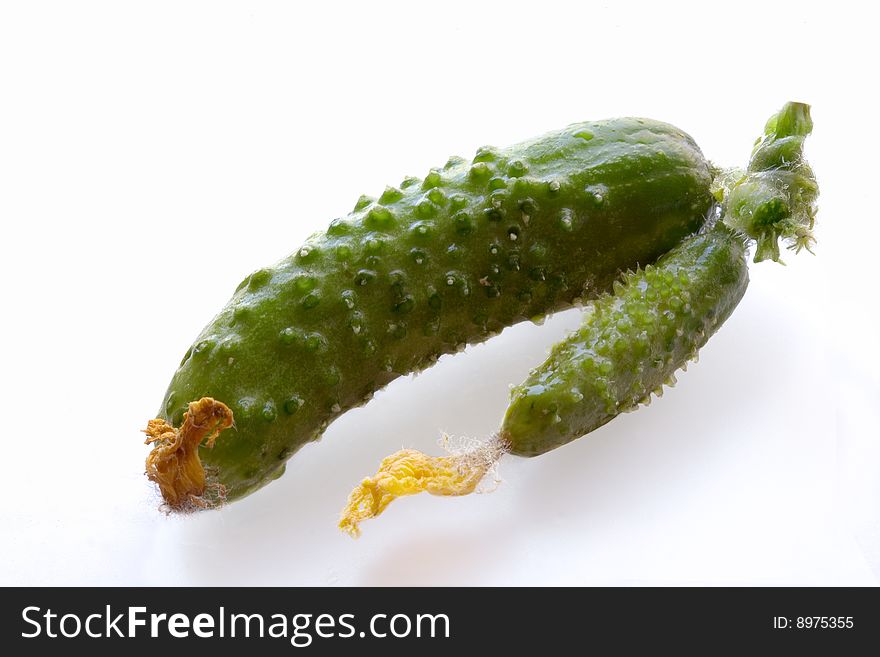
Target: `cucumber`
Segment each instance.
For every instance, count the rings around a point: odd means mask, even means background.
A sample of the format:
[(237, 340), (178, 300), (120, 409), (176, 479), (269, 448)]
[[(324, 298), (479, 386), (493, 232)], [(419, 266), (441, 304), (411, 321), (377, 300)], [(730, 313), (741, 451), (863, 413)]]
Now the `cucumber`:
[[(361, 196), (350, 215), (336, 220), (292, 255), (245, 278), (227, 304), (188, 349), (147, 432), (154, 448), (147, 460), (147, 475), (158, 484), (167, 504), (174, 509), (239, 498), (281, 475), (286, 460), (306, 443), (317, 438), (336, 416), (362, 403), (393, 379), (429, 366), (442, 355), (484, 340), (516, 322), (553, 312), (608, 291), (622, 271), (653, 262), (701, 225), (713, 203), (710, 167), (691, 137), (670, 125), (645, 119), (628, 118), (577, 124), (507, 149), (481, 148), (470, 162), (454, 157), (422, 179), (407, 178), (397, 187), (389, 187), (376, 199)], [(197, 427), (196, 415), (227, 418), (225, 409), (234, 416), (235, 429), (196, 449), (206, 432), (182, 432), (174, 426)]]
[(722, 204), (714, 209), (715, 217), (697, 234), (688, 238), (654, 264), (623, 276), (609, 293), (591, 303), (582, 327), (554, 347), (548, 359), (514, 390), (500, 430), (487, 441), (465, 452), (437, 458), (407, 448), (384, 458), (375, 476), (365, 478), (352, 492), (339, 520), (340, 529), (358, 537), (360, 522), (380, 514), (396, 498), (425, 491), (435, 495), (465, 495), (471, 493), (505, 452), (528, 457), (543, 454), (597, 429), (621, 413), (650, 402), (650, 394), (662, 394), (662, 385), (674, 383), (674, 372), (685, 365), (724, 322), (741, 299), (748, 284), (747, 244), (757, 241), (756, 260), (779, 259), (778, 240), (785, 239), (793, 249), (810, 248), (818, 189), (813, 173), (803, 157), (803, 142), (812, 129), (808, 105), (790, 102), (768, 121), (764, 136), (758, 140), (746, 172), (714, 169), (713, 195)]
[(595, 430), (619, 415), (649, 402), (651, 393), (661, 393), (663, 385), (672, 383), (674, 372), (696, 356), (698, 350), (729, 316), (745, 292), (749, 280), (745, 239), (718, 220), (713, 227), (684, 241), (655, 264), (625, 275), (612, 292), (593, 302), (582, 326), (553, 348), (547, 360), (514, 389), (501, 428), (495, 436), (467, 452), (436, 458), (408, 448), (384, 458), (375, 476), (365, 478), (353, 490), (340, 517), (339, 527), (354, 537), (360, 536), (360, 522), (379, 515), (395, 498), (425, 492), (446, 497), (471, 494), (504, 452), (529, 457), (543, 454)]
[(691, 359), (734, 310), (749, 284), (745, 241), (720, 221), (714, 227), (685, 241), (653, 265), (626, 275), (615, 293), (595, 301), (581, 328), (554, 347), (548, 359), (514, 390), (499, 434), (512, 455), (536, 456), (574, 440), (604, 425), (622, 412), (632, 410), (649, 401), (651, 393), (660, 393), (664, 384), (673, 382), (673, 373)]

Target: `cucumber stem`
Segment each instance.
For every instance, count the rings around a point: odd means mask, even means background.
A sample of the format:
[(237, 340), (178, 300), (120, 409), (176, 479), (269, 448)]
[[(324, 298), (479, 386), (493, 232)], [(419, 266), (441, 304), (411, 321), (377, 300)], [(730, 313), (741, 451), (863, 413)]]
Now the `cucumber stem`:
[[(213, 504), (205, 495), (207, 487), (206, 474), (198, 454), (199, 446), (203, 443), (210, 449), (222, 431), (233, 426), (233, 413), (224, 403), (206, 397), (190, 403), (180, 428), (175, 428), (162, 418), (151, 419), (144, 431), (148, 436), (144, 444), (153, 444), (153, 449), (146, 458), (146, 473), (148, 478), (157, 484), (167, 507), (172, 510), (181, 511), (207, 508)], [(212, 499), (223, 499), (225, 492), (221, 484), (215, 484)]]
[(813, 124), (810, 114), (810, 105), (798, 102), (787, 102), (780, 111), (769, 119), (765, 126), (764, 134), (779, 139), (791, 136), (807, 136), (812, 132)]
[(812, 231), (815, 219), (818, 188), (814, 174), (803, 154), (804, 143), (813, 128), (809, 105), (790, 101), (767, 121), (763, 135), (756, 141), (746, 173), (733, 182), (728, 175), (720, 184), (724, 187), (723, 221), (757, 242), (755, 262), (770, 259), (781, 263), (778, 240), (786, 241), (788, 248), (798, 252), (809, 248), (815, 241)]

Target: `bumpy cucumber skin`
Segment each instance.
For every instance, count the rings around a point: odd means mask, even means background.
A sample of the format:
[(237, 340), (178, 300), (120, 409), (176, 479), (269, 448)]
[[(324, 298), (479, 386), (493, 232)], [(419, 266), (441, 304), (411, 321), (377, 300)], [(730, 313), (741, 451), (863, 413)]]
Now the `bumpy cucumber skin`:
[(575, 125), (507, 149), (481, 148), (471, 162), (453, 156), (443, 168), (431, 171), (423, 180), (408, 177), (398, 188), (387, 188), (378, 200), (362, 197), (348, 217), (334, 220), (325, 233), (314, 236), (292, 256), (246, 277), (227, 305), (201, 333), (183, 359), (163, 399), (159, 416), (179, 425), (188, 402), (208, 396), (226, 403), (234, 411), (235, 423), (212, 448), (199, 450), (210, 479), (224, 485), (228, 499), (239, 498), (282, 474), (285, 461), (304, 444), (317, 438), (337, 415), (360, 404), (393, 379), (431, 365), (440, 356), (485, 339), (516, 322), (555, 311), (608, 290), (621, 271), (654, 261), (701, 225), (712, 203), (710, 168), (692, 138), (672, 126), (644, 119), (618, 119)]
[(531, 373), (523, 384), (515, 388), (500, 433), (510, 444), (510, 452), (523, 456), (536, 456), (574, 440), (607, 423), (620, 413), (634, 408), (656, 391), (705, 344), (738, 304), (749, 282), (744, 240), (720, 222), (714, 227), (685, 241), (651, 266), (626, 276), (614, 293), (597, 300), (582, 327), (554, 347), (547, 361)]

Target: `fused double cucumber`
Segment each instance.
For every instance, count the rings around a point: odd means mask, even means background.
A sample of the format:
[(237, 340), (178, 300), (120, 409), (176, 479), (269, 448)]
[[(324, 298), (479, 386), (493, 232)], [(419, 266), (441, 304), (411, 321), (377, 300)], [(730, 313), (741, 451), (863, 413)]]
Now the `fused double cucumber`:
[[(376, 199), (362, 197), (353, 210), (280, 263), (251, 274), (187, 352), (168, 389), (158, 417), (145, 430), (154, 446), (146, 468), (172, 509), (242, 497), (282, 473), (285, 461), (303, 444), (318, 437), (333, 418), (364, 401), (394, 378), (429, 366), (441, 355), (487, 338), (508, 325), (584, 301), (591, 305), (583, 327), (563, 341), (514, 393), (499, 433), (483, 446), (466, 454), (435, 458), (408, 449), (391, 456), (354, 491), (339, 525), (355, 535), (359, 521), (378, 514), (396, 497), (425, 490), (446, 496), (469, 493), (502, 453), (536, 456), (577, 438), (646, 401), (688, 361), (731, 313), (747, 286), (746, 242), (757, 242), (756, 260), (778, 259), (780, 238), (796, 251), (811, 244), (818, 187), (803, 154), (803, 143), (812, 128), (808, 105), (789, 103), (769, 121), (744, 173), (711, 169), (690, 137), (671, 126), (638, 118), (578, 124), (508, 149), (481, 148), (471, 162), (456, 157), (422, 179), (408, 178)], [(722, 218), (696, 233), (708, 215), (719, 210)]]
[[(334, 417), (361, 403), (394, 378), (427, 367), (441, 355), (482, 340), (519, 321), (554, 311), (607, 292), (622, 272), (653, 262), (701, 225), (712, 205), (710, 167), (691, 137), (670, 125), (643, 119), (629, 118), (579, 124), (506, 149), (482, 148), (471, 161), (454, 158), (422, 179), (408, 178), (376, 199), (362, 197), (348, 216), (336, 220), (289, 257), (244, 279), (230, 301), (194, 341), (172, 379), (156, 419), (147, 431), (154, 446), (146, 467), (170, 507), (212, 503), (212, 497), (239, 498), (282, 474), (285, 461), (304, 444), (317, 438)], [(235, 426), (214, 443), (217, 431), (233, 422)], [(216, 400), (198, 408), (191, 404), (205, 398)]]

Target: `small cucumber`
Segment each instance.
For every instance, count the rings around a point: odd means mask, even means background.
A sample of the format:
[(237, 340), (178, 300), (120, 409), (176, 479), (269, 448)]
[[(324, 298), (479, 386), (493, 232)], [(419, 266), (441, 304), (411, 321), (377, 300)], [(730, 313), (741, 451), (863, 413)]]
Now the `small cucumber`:
[[(517, 322), (556, 311), (609, 290), (622, 271), (653, 262), (701, 225), (713, 202), (710, 167), (691, 137), (670, 125), (644, 119), (628, 118), (577, 124), (507, 149), (481, 148), (470, 162), (454, 157), (422, 179), (407, 178), (397, 187), (388, 187), (377, 199), (362, 197), (347, 217), (337, 219), (288, 258), (246, 277), (229, 302), (194, 341), (171, 380), (157, 419), (148, 429), (149, 441), (156, 443), (146, 467), (170, 507), (213, 503), (212, 497), (239, 498), (281, 475), (286, 460), (306, 443), (317, 438), (335, 417), (364, 401), (394, 378), (428, 367), (440, 356), (484, 339)], [(189, 427), (196, 414), (226, 418), (221, 406), (233, 414), (235, 426), (212, 445), (195, 449), (205, 432), (182, 435), (178, 429), (189, 409)], [(215, 400), (215, 407), (192, 405), (203, 398)]]
[(394, 499), (427, 491), (433, 495), (454, 496), (470, 494), (504, 453), (530, 457), (540, 455), (595, 430), (622, 413), (646, 402), (688, 361), (728, 317), (746, 290), (748, 279), (745, 239), (719, 221), (714, 227), (683, 242), (653, 265), (624, 276), (613, 292), (593, 302), (581, 328), (553, 347), (550, 357), (511, 392), (511, 400), (499, 432), (488, 441), (464, 453), (436, 458), (408, 448), (384, 458), (377, 472), (354, 488), (340, 517), (339, 528), (357, 538), (361, 521), (380, 515)]
[(684, 241), (653, 265), (624, 276), (610, 293), (593, 302), (581, 328), (553, 347), (550, 357), (511, 392), (511, 400), (499, 432), (490, 440), (463, 454), (435, 458), (409, 448), (395, 453), (383, 460), (376, 475), (364, 479), (352, 492), (340, 518), (339, 527), (356, 538), (361, 521), (377, 516), (396, 498), (425, 491), (435, 495), (457, 496), (471, 493), (504, 452), (527, 457), (540, 455), (597, 429), (621, 413), (648, 402), (652, 392), (659, 392), (723, 323), (740, 300), (749, 282), (745, 239), (718, 220), (713, 227)]
[(515, 388), (499, 434), (514, 455), (531, 456), (542, 454), (595, 430), (622, 413), (648, 401), (652, 392), (660, 392), (664, 383), (672, 383), (674, 372), (695, 356), (699, 350), (728, 317), (742, 297), (749, 282), (745, 241), (720, 221), (714, 227), (685, 241), (655, 263), (624, 277), (615, 294), (605, 296), (594, 303), (581, 328), (553, 347), (550, 357), (521, 384)]

